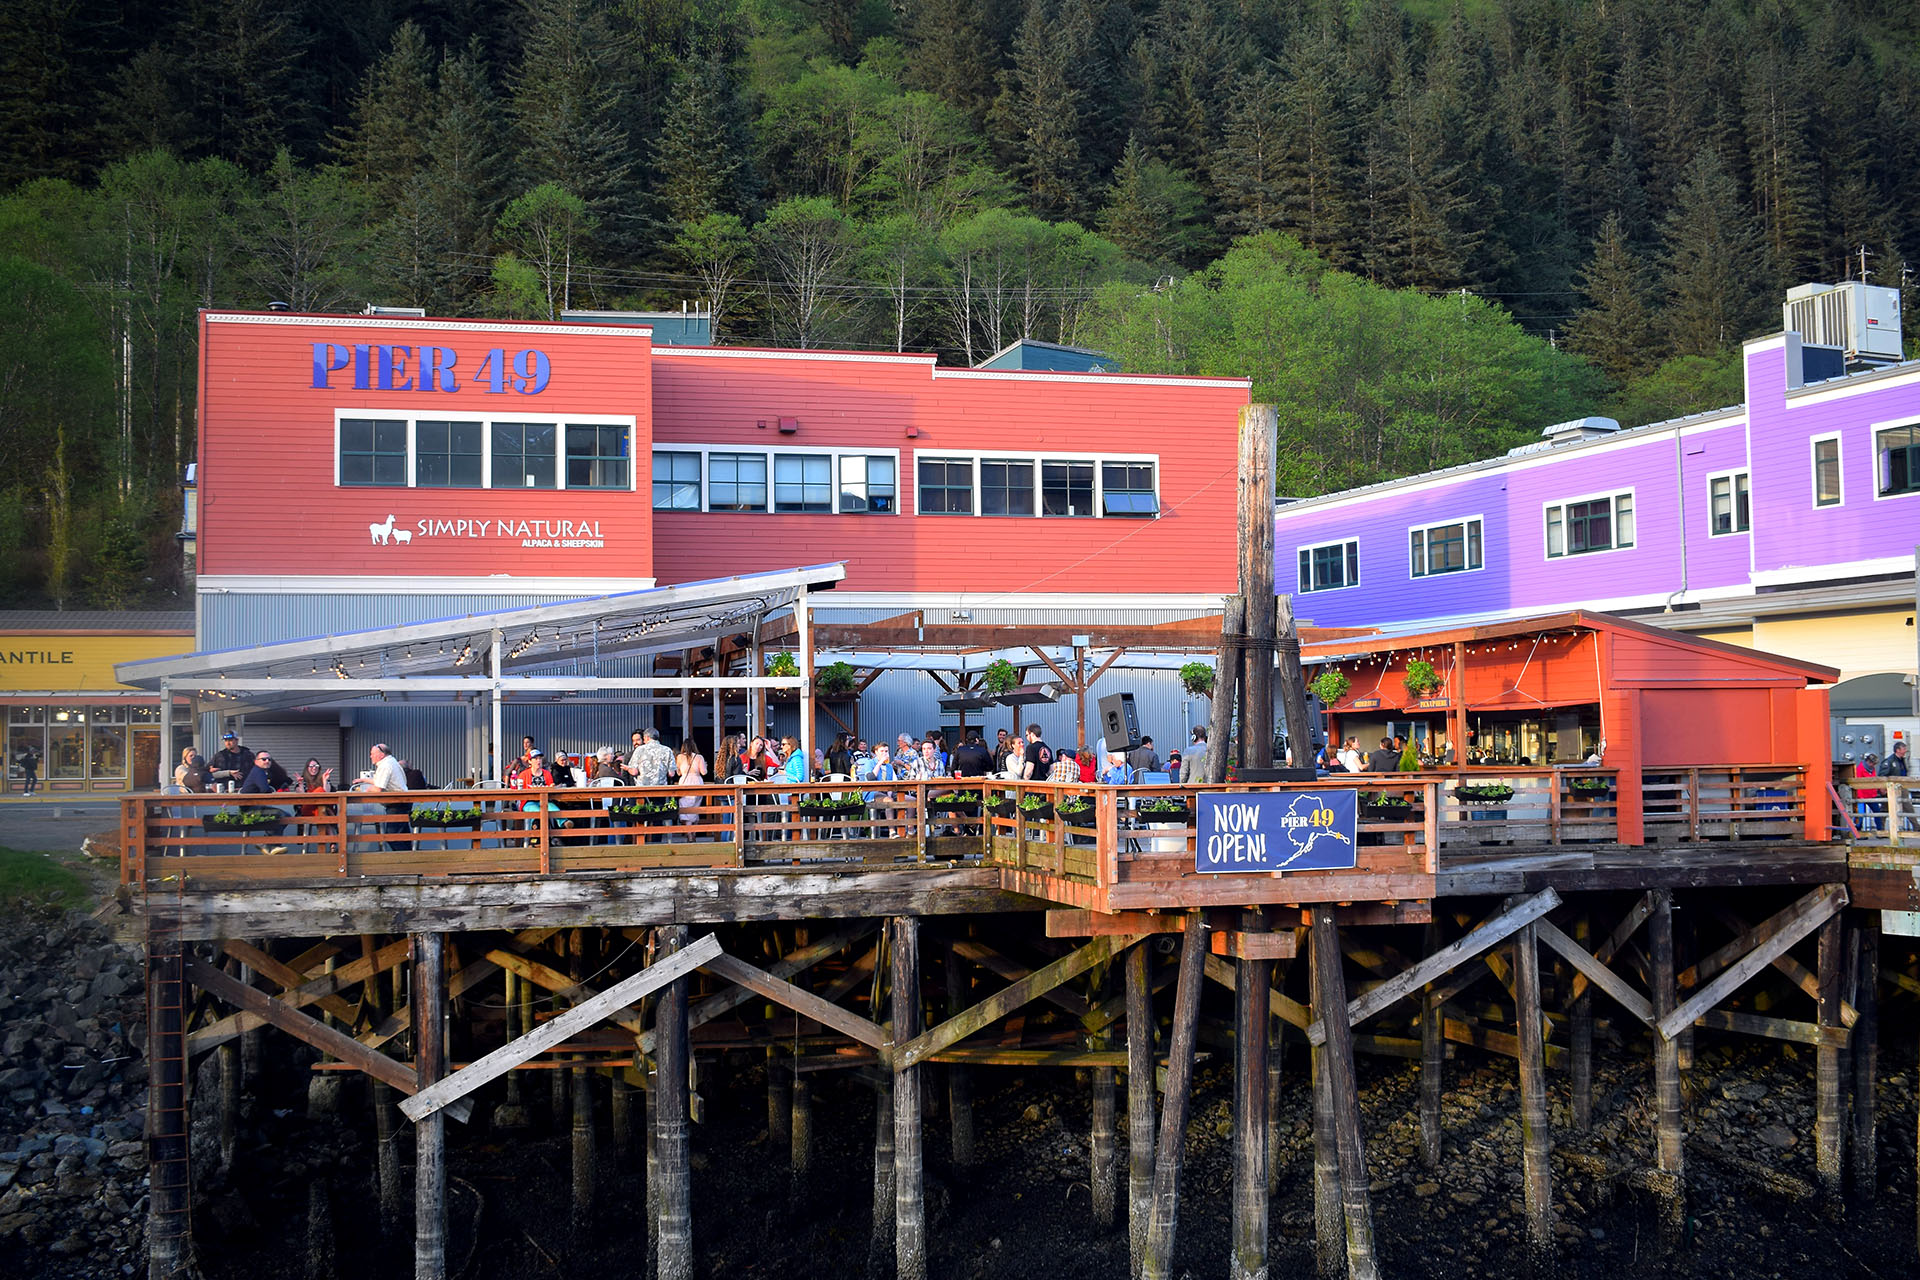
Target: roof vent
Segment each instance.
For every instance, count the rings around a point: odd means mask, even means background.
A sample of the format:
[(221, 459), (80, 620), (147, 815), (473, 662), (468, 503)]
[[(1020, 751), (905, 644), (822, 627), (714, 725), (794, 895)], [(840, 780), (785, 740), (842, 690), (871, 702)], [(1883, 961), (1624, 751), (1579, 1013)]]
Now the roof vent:
[(1590, 416), (1549, 425), (1541, 433), (1542, 437), (1555, 445), (1602, 437), (1621, 430), (1619, 421), (1606, 417)]
[(425, 307), (392, 306), (368, 304), (363, 311), (363, 315), (381, 317), (423, 318), (427, 315)]

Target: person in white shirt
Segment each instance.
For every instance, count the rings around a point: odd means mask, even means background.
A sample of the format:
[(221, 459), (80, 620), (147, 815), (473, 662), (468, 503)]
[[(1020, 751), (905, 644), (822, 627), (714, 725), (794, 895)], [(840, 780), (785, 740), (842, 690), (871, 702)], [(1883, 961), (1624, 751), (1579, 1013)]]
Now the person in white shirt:
[[(391, 792), (403, 792), (407, 790), (407, 781), (400, 762), (391, 752), (387, 744), (379, 743), (369, 749), (369, 758), (374, 770), (370, 777), (359, 779), (353, 786), (354, 791), (366, 793)], [(410, 813), (411, 804), (404, 803), (377, 805), (369, 804), (352, 806), (350, 812), (360, 814), (384, 813), (389, 815)], [(408, 825), (404, 818), (397, 823), (390, 821), (374, 824), (377, 828), (390, 833), (408, 831)], [(387, 847), (395, 850), (404, 847), (389, 841)]]
[(1364, 762), (1358, 750), (1358, 737), (1347, 737), (1338, 754), (1338, 759), (1342, 767), (1349, 773), (1358, 773), (1364, 771)]

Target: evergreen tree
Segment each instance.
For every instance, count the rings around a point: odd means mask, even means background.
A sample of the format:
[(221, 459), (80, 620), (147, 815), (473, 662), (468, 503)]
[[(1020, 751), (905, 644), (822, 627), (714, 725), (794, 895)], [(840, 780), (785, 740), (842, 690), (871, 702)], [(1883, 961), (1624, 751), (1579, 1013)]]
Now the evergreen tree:
[(297, 96), (298, 69), (307, 44), (289, 9), (271, 0), (207, 0), (206, 28), (185, 37), (186, 83), (196, 90), (197, 132), (209, 153), (259, 172), (277, 166), (277, 152), (291, 133), (304, 130), (310, 107)]
[(1631, 248), (1620, 215), (1610, 213), (1593, 245), (1593, 253), (1578, 282), (1586, 305), (1574, 318), (1568, 329), (1568, 349), (1587, 357), (1617, 380), (1627, 380), (1655, 364), (1660, 351), (1656, 346), (1644, 265)]
[(1052, 0), (1028, 0), (1026, 15), (1014, 44), (1012, 67), (1002, 76), (1002, 89), (993, 109), (990, 126), (997, 151), (1005, 158), (1030, 208), (1041, 217), (1073, 216), (1083, 207), (1088, 176), (1079, 141), (1082, 93), (1075, 87), (1071, 70), (1076, 30), (1057, 29), (1058, 11)]
[(1221, 224), (1237, 232), (1258, 232), (1282, 226), (1284, 214), (1280, 176), (1289, 139), (1304, 129), (1306, 122), (1284, 114), (1285, 88), (1276, 74), (1264, 63), (1238, 82), (1229, 100), (1222, 147), (1211, 168), (1222, 211)]
[(1681, 354), (1711, 356), (1743, 339), (1761, 320), (1764, 271), (1763, 245), (1758, 232), (1740, 200), (1738, 190), (1716, 151), (1705, 150), (1696, 158), (1676, 196), (1676, 205), (1663, 223), (1664, 265), (1668, 288), (1664, 320), (1672, 349)]
[(1354, 181), (1352, 86), (1341, 58), (1336, 31), (1330, 27), (1297, 37), (1287, 46), (1282, 116), (1289, 124), (1274, 181), (1282, 213), (1279, 223), (1334, 263), (1346, 265), (1356, 261), (1352, 186)]
[(743, 122), (739, 117), (737, 88), (726, 65), (709, 54), (682, 63), (653, 145), (653, 165), (660, 178), (653, 189), (664, 219), (671, 223), (691, 223), (718, 211), (740, 212), (745, 206), (751, 171), (747, 161)]
[(380, 206), (390, 206), (428, 164), (430, 139), (436, 107), (433, 60), (420, 27), (405, 21), (396, 30), (387, 52), (368, 70), (354, 99), (351, 126), (332, 139), (333, 155), (356, 180), (365, 185)]
[(428, 141), (429, 163), (424, 175), (431, 222), (438, 235), (438, 273), (429, 304), (450, 314), (465, 314), (478, 306), (484, 297), (493, 229), (502, 205), (506, 148), (501, 108), (493, 88), (480, 43), (476, 37), (462, 53), (444, 58), (439, 67), (433, 124)]
[(632, 162), (626, 120), (626, 51), (608, 18), (605, 0), (523, 0), (524, 46), (522, 57), (509, 79), (512, 118), (518, 133), (518, 167), (533, 189), (548, 183), (579, 198), (617, 244), (637, 225), (630, 199)]
[(913, 0), (906, 9), (908, 83), (928, 92), (966, 116), (977, 130), (984, 129), (993, 102), (1005, 50), (995, 37), (992, 0)]
[(1134, 258), (1149, 264), (1198, 265), (1211, 240), (1200, 223), (1202, 200), (1198, 189), (1164, 162), (1148, 158), (1137, 137), (1129, 142), (1099, 218), (1099, 229), (1105, 237)]

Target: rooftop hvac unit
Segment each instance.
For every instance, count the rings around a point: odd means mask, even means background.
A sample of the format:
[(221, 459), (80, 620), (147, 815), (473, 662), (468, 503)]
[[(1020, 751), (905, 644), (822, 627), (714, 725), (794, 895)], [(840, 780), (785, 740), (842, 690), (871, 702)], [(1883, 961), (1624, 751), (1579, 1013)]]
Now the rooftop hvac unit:
[(1800, 334), (1806, 344), (1841, 349), (1848, 367), (1885, 364), (1902, 360), (1902, 337), (1898, 289), (1850, 281), (1837, 285), (1808, 283), (1789, 290), (1783, 308), (1783, 327)]

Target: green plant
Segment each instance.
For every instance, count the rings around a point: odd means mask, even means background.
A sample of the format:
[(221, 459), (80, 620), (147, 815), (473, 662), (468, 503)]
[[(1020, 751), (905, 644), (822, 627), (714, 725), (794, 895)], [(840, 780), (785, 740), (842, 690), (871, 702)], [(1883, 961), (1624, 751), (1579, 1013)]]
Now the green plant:
[(1063, 817), (1076, 817), (1091, 813), (1093, 806), (1092, 796), (1074, 796), (1061, 801), (1055, 811)]
[(842, 694), (852, 692), (856, 683), (855, 671), (851, 664), (843, 661), (835, 661), (821, 669), (816, 677), (816, 685), (819, 692), (826, 694)]
[(670, 797), (656, 797), (647, 799), (616, 801), (609, 806), (608, 811), (613, 816), (630, 818), (641, 817), (656, 817), (677, 812), (677, 801)]
[(1195, 661), (1183, 664), (1179, 670), (1179, 677), (1187, 693), (1196, 697), (1204, 697), (1211, 696), (1215, 683), (1215, 670), (1210, 664)]
[(237, 810), (223, 810), (203, 815), (203, 826), (234, 829), (283, 824), (288, 820), (286, 813), (271, 809), (252, 808)]
[(1389, 796), (1379, 792), (1361, 792), (1357, 801), (1363, 805), (1376, 808), (1386, 808), (1407, 809), (1411, 807), (1411, 803), (1407, 798), (1400, 796)]
[(449, 825), (483, 820), (485, 814), (479, 807), (430, 806), (414, 808), (410, 818), (417, 823), (436, 825)]
[(1502, 784), (1488, 783), (1486, 784), (1462, 784), (1455, 787), (1453, 793), (1459, 800), (1473, 802), (1502, 802), (1512, 799), (1515, 793), (1513, 787)]
[(1345, 673), (1333, 668), (1325, 668), (1309, 684), (1309, 689), (1321, 703), (1330, 706), (1336, 703), (1347, 694), (1351, 687), (1351, 681)]
[(980, 792), (962, 791), (948, 794), (940, 798), (946, 802), (954, 804), (964, 804), (979, 803), (982, 799)]
[(995, 659), (985, 668), (982, 681), (983, 686), (990, 694), (1001, 695), (1011, 692), (1021, 684), (1021, 672), (1007, 659)]
[(797, 803), (797, 807), (803, 811), (835, 811), (847, 806), (863, 807), (863, 802), (856, 797), (848, 798), (830, 794), (826, 795), (811, 795), (801, 798)]
[(1177, 797), (1158, 797), (1139, 805), (1136, 809), (1137, 813), (1161, 815), (1178, 814), (1184, 816), (1189, 812), (1187, 801)]
[(1434, 666), (1430, 662), (1416, 659), (1408, 662), (1403, 682), (1408, 691), (1417, 696), (1427, 696), (1438, 690), (1441, 685), (1441, 680)]
[(80, 874), (60, 860), (64, 856), (51, 852), (29, 851), (0, 847), (0, 908), (10, 912), (22, 912), (61, 907), (85, 907), (87, 900), (86, 883)]
[(1023, 795), (1018, 802), (1018, 807), (1025, 812), (1035, 812), (1050, 808), (1052, 803), (1046, 795), (1035, 793)]
[(1574, 795), (1585, 795), (1606, 794), (1612, 786), (1612, 780), (1605, 777), (1577, 777), (1570, 780), (1569, 789)]
[(766, 655), (766, 674), (773, 677), (793, 677), (799, 674), (797, 659), (793, 653), (785, 651), (779, 651)]

